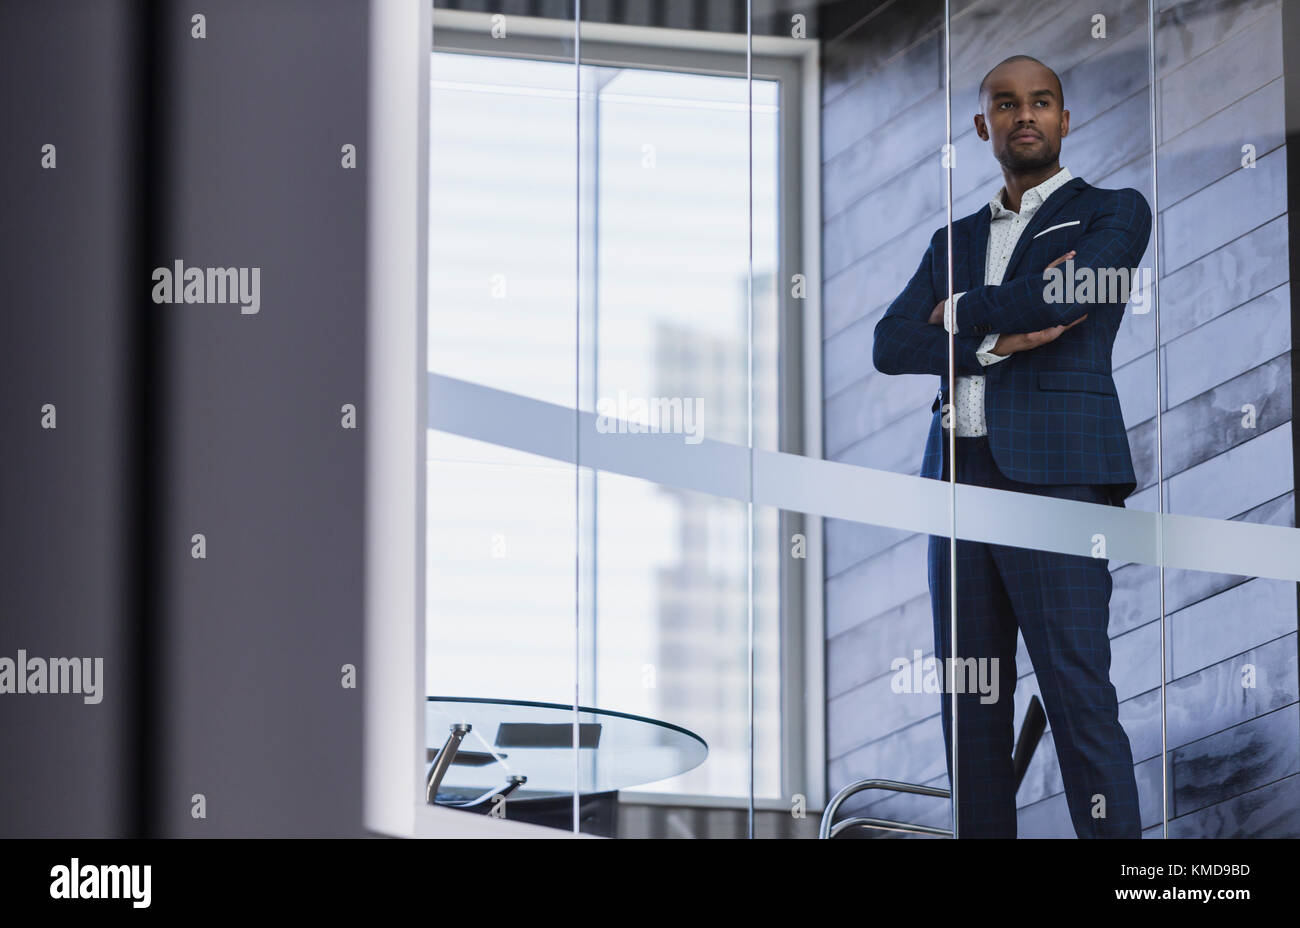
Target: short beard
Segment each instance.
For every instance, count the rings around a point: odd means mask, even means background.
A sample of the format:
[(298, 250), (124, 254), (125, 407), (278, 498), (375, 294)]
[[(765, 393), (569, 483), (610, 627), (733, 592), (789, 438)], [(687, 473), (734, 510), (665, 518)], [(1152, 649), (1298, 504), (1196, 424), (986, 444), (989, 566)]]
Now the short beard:
[(1050, 166), (1054, 163), (1057, 157), (1057, 153), (1052, 152), (1048, 146), (1041, 155), (1017, 155), (1009, 143), (999, 161), (1007, 170), (1017, 173), (1022, 173)]

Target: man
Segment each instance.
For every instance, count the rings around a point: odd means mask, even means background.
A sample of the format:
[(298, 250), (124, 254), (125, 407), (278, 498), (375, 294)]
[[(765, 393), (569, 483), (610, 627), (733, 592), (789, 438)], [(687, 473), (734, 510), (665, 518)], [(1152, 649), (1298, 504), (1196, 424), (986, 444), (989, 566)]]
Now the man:
[[(1001, 164), (1004, 184), (989, 205), (953, 224), (954, 301), (947, 306), (947, 231), (937, 230), (918, 270), (875, 328), (873, 364), (885, 374), (927, 373), (941, 376), (921, 474), (948, 480), (948, 428), (956, 427), (957, 481), (1018, 492), (1121, 506), (1137, 484), (1111, 368), (1111, 349), (1127, 303), (1128, 292), (1081, 294), (1085, 300), (1068, 302), (1049, 293), (1046, 269), (1120, 269), (1129, 276), (1145, 252), (1151, 225), (1150, 208), (1137, 190), (1095, 188), (1059, 164), (1061, 140), (1070, 130), (1059, 77), (1038, 60), (1019, 54), (1000, 63), (982, 81), (975, 129)], [(978, 692), (959, 693), (958, 837), (1016, 837), (1015, 785), (1012, 765), (1017, 625), (1023, 634), (1049, 719), (1074, 829), (1080, 837), (1141, 837), (1131, 746), (1118, 718), (1117, 696), (1110, 681), (1109, 602), (1112, 586), (1107, 560), (959, 540), (957, 544), (958, 658), (980, 658), (999, 670), (999, 699), (984, 705)], [(949, 538), (930, 536), (929, 565), (936, 654), (945, 669), (950, 645)], [(951, 694), (944, 692), (942, 718), (951, 778)], [(951, 393), (947, 385), (949, 329), (953, 332), (956, 381)]]

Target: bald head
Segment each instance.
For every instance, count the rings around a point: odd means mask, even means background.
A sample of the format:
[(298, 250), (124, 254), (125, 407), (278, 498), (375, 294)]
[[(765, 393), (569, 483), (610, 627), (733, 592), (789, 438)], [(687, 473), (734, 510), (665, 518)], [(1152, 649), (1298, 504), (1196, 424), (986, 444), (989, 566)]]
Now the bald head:
[[(979, 86), (979, 98), (981, 109), (984, 108), (986, 94), (991, 78), (1005, 66), (1023, 62), (1041, 69), (1054, 85), (1058, 100), (1058, 106), (1064, 108), (1063, 90), (1058, 74), (1034, 57), (1026, 55), (1013, 55), (1000, 62), (986, 74)], [(1022, 64), (1021, 68), (1027, 66)]]

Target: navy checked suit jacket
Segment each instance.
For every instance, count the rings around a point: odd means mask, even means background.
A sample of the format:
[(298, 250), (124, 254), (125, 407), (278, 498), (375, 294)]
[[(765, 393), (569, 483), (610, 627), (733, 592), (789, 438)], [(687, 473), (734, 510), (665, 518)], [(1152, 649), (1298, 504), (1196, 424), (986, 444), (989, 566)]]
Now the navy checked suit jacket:
[[(964, 292), (957, 304), (957, 333), (954, 345), (956, 375), (985, 375), (985, 413), (991, 452), (1002, 473), (1014, 481), (1036, 484), (1109, 484), (1112, 501), (1120, 506), (1137, 485), (1111, 366), (1112, 348), (1127, 302), (1108, 292), (1112, 302), (1048, 302), (1043, 271), (1050, 262), (1074, 249), (1073, 269), (1127, 269), (1133, 283), (1151, 231), (1151, 210), (1140, 192), (1132, 188), (1098, 189), (1077, 176), (1053, 191), (1020, 234), (1000, 286), (984, 284), (991, 215), (987, 205), (953, 224), (955, 293)], [(873, 357), (875, 368), (886, 374), (933, 374), (941, 377), (920, 475), (943, 480), (942, 406), (949, 401), (947, 331), (927, 321), (935, 306), (947, 298), (947, 226), (937, 229), (915, 274), (875, 327)], [(987, 334), (1025, 333), (1072, 322), (1086, 313), (1089, 317), (1046, 345), (1019, 353), (988, 367), (980, 365), (975, 352)]]

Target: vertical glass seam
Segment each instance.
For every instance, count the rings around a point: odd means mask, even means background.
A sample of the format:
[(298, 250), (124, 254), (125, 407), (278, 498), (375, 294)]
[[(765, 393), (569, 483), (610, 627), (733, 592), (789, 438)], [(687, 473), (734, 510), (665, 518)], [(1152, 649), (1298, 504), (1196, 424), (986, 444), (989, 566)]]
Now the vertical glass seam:
[(747, 527), (747, 593), (746, 598), (747, 620), (748, 738), (748, 776), (747, 834), (750, 839), (754, 838), (755, 752), (754, 635), (754, 391), (753, 344), (753, 118), (752, 61), (752, 0), (746, 0), (747, 180), (747, 311), (747, 440), (749, 463), (748, 474)]
[(581, 340), (581, 300), (582, 288), (581, 265), (581, 85), (580, 40), (581, 0), (575, 0), (574, 32), (575, 122), (575, 279), (574, 402), (574, 532), (575, 547), (574, 568), (574, 660), (572, 741), (573, 759), (573, 775), (572, 832), (580, 833), (580, 810), (579, 693), (581, 664), (580, 609), (581, 569), (580, 559), (581, 545), (581, 481), (580, 436), (581, 432)]
[(1155, 339), (1156, 405), (1157, 520), (1156, 549), (1159, 574), (1161, 748), (1162, 824), (1162, 837), (1168, 840), (1168, 776), (1166, 678), (1167, 674), (1166, 637), (1166, 590), (1164, 552), (1165, 508), (1163, 481), (1163, 435), (1162, 431), (1163, 383), (1159, 290), (1160, 270), (1158, 177), (1157, 86), (1155, 54), (1156, 14), (1154, 0), (1148, 0), (1148, 59), (1150, 106), (1149, 111), (1152, 146), (1152, 216), (1153, 289)]
[[(948, 434), (949, 456), (949, 590), (951, 637), (948, 668), (939, 668), (949, 697), (951, 712), (951, 747), (950, 802), (953, 839), (959, 838), (957, 806), (958, 800), (958, 702), (948, 670), (956, 666), (957, 649), (956, 504), (956, 457), (955, 372), (954, 316), (948, 332), (948, 406), (953, 412)], [(952, 176), (954, 165), (954, 152), (952, 143), (951, 46), (951, 23), (950, 0), (945, 0), (943, 29), (944, 35), (945, 137), (944, 160), (947, 251), (947, 307), (952, 306), (954, 289)], [(940, 407), (941, 427), (946, 410)]]

